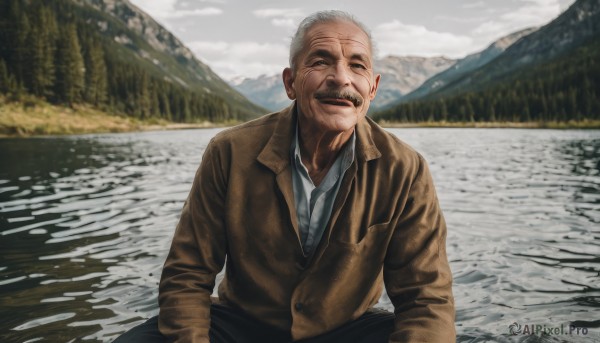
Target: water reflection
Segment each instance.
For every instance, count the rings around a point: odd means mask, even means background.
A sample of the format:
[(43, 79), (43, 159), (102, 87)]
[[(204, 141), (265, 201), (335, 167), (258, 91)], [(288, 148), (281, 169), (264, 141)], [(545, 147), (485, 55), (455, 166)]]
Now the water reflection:
[[(156, 311), (157, 280), (179, 212), (204, 148), (216, 131), (206, 130), (195, 132), (89, 136), (82, 137), (0, 141), (0, 157), (3, 162), (0, 177), (1, 256), (0, 261), (0, 316), (5, 319), (2, 341), (24, 341), (42, 338), (46, 341), (67, 341), (75, 337), (87, 337), (105, 341), (112, 335), (123, 331), (123, 324), (138, 320)], [(181, 136), (186, 144), (179, 142)]]
[[(456, 284), (454, 288), (458, 306), (457, 319), (459, 325), (478, 332), (485, 328), (492, 341), (500, 341), (497, 337), (507, 333), (508, 324), (514, 322), (553, 325), (568, 324), (576, 321), (579, 326), (598, 328), (599, 306), (579, 301), (584, 293), (594, 298), (600, 294), (597, 287), (600, 257), (597, 214), (600, 179), (598, 175), (600, 141), (597, 133), (550, 131), (508, 131), (491, 130), (472, 143), (471, 149), (461, 149), (464, 139), (444, 149), (443, 153), (450, 157), (434, 173), (438, 178), (438, 189), (451, 231), (449, 248)], [(588, 338), (568, 337), (568, 342)], [(584, 192), (588, 195), (581, 201)]]
[[(0, 336), (2, 342), (87, 340), (109, 341), (123, 331), (157, 312), (157, 283), (175, 225), (203, 151), (209, 140), (219, 130), (193, 130), (189, 131), (105, 135), (0, 141), (0, 315), (3, 319)], [(510, 336), (507, 328), (513, 321), (521, 324), (574, 325), (585, 327), (600, 341), (600, 292), (599, 286), (600, 258), (600, 131), (417, 129), (396, 129), (391, 131), (422, 152), (429, 161), (449, 227), (448, 252), (454, 274), (459, 342), (561, 342), (565, 337)], [(589, 337), (568, 336), (567, 341), (589, 341)], [(391, 304), (384, 294), (380, 307), (390, 308)]]

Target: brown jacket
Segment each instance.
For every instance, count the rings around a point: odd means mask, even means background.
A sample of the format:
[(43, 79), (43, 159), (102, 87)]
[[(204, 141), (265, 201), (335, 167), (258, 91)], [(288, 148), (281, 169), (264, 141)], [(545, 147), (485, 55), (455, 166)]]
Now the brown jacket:
[(357, 125), (356, 159), (346, 173), (336, 198), (329, 223), (312, 260), (307, 261), (302, 251), (295, 211), (290, 160), (290, 148), (296, 120), (294, 106), (279, 113), (272, 114), (219, 133), (207, 147), (181, 215), (161, 278), (159, 300), (160, 305), (159, 328), (163, 334), (178, 342), (207, 342), (210, 323), (210, 298), (216, 275), (227, 261), (225, 276), (218, 289), (220, 301), (240, 309), (259, 320), (291, 332), (293, 339), (297, 340), (322, 334), (358, 317), (379, 301), (383, 282), (395, 308), (395, 327), (389, 342), (455, 342), (454, 307), (451, 287), (452, 279), (445, 251), (446, 228), (426, 162), (418, 153), (367, 118)]

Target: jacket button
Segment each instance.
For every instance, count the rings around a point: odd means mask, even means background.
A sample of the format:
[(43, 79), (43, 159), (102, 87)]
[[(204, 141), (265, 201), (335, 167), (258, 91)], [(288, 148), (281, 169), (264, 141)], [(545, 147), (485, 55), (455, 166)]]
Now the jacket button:
[(303, 307), (303, 304), (301, 303), (296, 303), (294, 306), (297, 311), (302, 311)]

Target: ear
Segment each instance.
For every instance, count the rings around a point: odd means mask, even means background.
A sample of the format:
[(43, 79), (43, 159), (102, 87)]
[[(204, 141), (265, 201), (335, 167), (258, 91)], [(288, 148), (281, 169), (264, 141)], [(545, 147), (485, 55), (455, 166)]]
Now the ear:
[(293, 72), (291, 68), (285, 68), (283, 71), (282, 76), (284, 85), (287, 95), (290, 100), (295, 100), (296, 98), (296, 93), (294, 85)]
[(371, 101), (375, 98), (379, 83), (381, 76), (380, 74), (375, 75), (375, 76), (373, 85), (370, 91), (370, 99)]

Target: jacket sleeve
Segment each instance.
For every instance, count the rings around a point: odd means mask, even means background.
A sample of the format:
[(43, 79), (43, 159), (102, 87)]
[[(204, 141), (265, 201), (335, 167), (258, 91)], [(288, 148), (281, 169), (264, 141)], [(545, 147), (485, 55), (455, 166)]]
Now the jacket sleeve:
[(413, 180), (387, 252), (384, 264), (384, 279), (387, 292), (394, 306), (395, 320), (394, 329), (389, 339), (390, 342), (455, 342), (456, 338), (454, 323), (455, 312), (452, 291), (452, 276), (446, 254), (445, 242), (446, 236), (446, 225), (440, 208), (431, 176), (425, 160), (419, 155), (419, 167)]
[(226, 186), (226, 180), (215, 144), (211, 140), (204, 154), (188, 197), (184, 205), (162, 273), (159, 289), (159, 331), (173, 342), (209, 342), (208, 334), (210, 326), (210, 300), (217, 273), (223, 268), (226, 252), (226, 239), (224, 221), (224, 209)]

